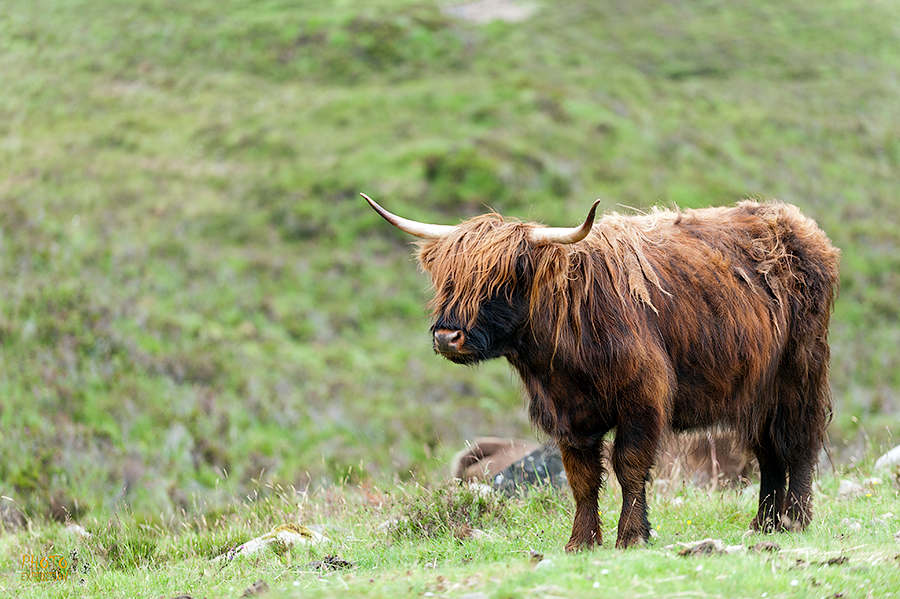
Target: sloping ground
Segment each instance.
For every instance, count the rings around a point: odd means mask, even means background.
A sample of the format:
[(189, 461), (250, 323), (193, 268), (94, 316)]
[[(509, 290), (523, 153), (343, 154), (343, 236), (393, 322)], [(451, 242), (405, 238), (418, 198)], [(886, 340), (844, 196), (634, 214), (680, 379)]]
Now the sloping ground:
[(0, 491), (33, 513), (107, 512), (127, 503), (143, 514), (206, 508), (223, 495), (276, 480), (300, 486), (324, 481), (441, 476), (442, 459), (476, 435), (529, 435), (517, 384), (503, 363), (465, 370), (432, 358), (424, 307), (428, 284), (411, 263), (408, 239), (386, 227), (355, 194), (361, 190), (408, 217), (453, 223), (486, 208), (563, 226), (578, 221), (596, 196), (607, 209), (665, 203), (692, 206), (730, 202), (743, 196), (779, 197), (813, 215), (844, 253), (841, 297), (834, 318), (832, 371), (837, 404), (833, 446), (856, 445), (861, 428), (875, 446), (892, 432), (900, 382), (899, 120), (900, 10), (894, 2), (815, 4), (804, 2), (564, 2), (540, 4), (532, 19), (475, 24), (446, 14), (437, 3), (393, 1), (351, 5), (214, 2), (78, 2), (61, 0), (9, 4), (0, 19)]

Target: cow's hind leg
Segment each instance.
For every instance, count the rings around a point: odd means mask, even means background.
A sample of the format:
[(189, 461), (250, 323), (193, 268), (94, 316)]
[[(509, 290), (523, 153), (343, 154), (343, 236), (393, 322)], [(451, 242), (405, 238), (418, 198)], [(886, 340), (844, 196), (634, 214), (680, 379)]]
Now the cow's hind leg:
[[(792, 384), (783, 384), (781, 394), (795, 400), (798, 407), (794, 421), (785, 424), (784, 435), (789, 442), (785, 457), (789, 472), (789, 486), (785, 512), (782, 518), (783, 527), (787, 530), (800, 531), (806, 528), (812, 518), (812, 480), (824, 438), (824, 432), (827, 425), (830, 400), (827, 377), (828, 346), (823, 339), (814, 345), (805, 369), (795, 368), (793, 372), (788, 372), (786, 377)], [(806, 377), (796, 375), (798, 370), (806, 373)]]
[(617, 548), (626, 548), (644, 543), (650, 538), (650, 524), (647, 516), (646, 489), (662, 430), (661, 415), (649, 412), (643, 417), (634, 417), (627, 422), (619, 422), (613, 450), (613, 466), (623, 494), (623, 505), (618, 526)]
[(801, 343), (788, 351), (779, 371), (775, 391), (777, 401), (768, 430), (774, 451), (779, 457), (788, 473), (789, 481), (788, 491), (781, 508), (774, 511), (776, 530), (800, 531), (806, 528), (812, 517), (812, 483), (814, 471), (822, 445), (830, 407), (830, 399), (827, 379), (828, 347), (824, 335), (809, 343)]
[(777, 453), (770, 438), (763, 438), (754, 449), (759, 463), (761, 481), (760, 489), (758, 513), (751, 523), (751, 527), (755, 530), (763, 532), (771, 532), (781, 527), (780, 517), (784, 509), (787, 466)]
[(812, 518), (812, 481), (814, 466), (811, 464), (799, 463), (789, 465), (789, 488), (786, 509), (781, 519), (782, 529), (792, 531), (801, 531), (806, 528)]
[(599, 443), (587, 449), (579, 448), (560, 442), (559, 445), (569, 485), (573, 492), (576, 505), (576, 509), (571, 536), (566, 546), (566, 551), (571, 552), (602, 544), (602, 539), (598, 508), (599, 491), (604, 470)]

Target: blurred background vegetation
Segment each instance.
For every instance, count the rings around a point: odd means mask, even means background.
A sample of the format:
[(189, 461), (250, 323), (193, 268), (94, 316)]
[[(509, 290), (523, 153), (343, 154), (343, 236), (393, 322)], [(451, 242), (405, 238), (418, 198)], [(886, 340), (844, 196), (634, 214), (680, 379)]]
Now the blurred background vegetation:
[(271, 480), (300, 487), (342, 480), (374, 482), (441, 475), (445, 457), (479, 434), (531, 436), (518, 384), (503, 362), (462, 369), (432, 356), (425, 309), (429, 282), (416, 270), (407, 238), (381, 221), (356, 194), (361, 190), (408, 217), (451, 224), (491, 207), (511, 216), (562, 226), (578, 222), (596, 196), (608, 210), (657, 204), (696, 207), (771, 196), (800, 205), (843, 250), (842, 290), (832, 324), (832, 380), (837, 406), (831, 434), (836, 456), (844, 461), (895, 442), (900, 395), (900, 4), (890, 1), (579, 0), (540, 3), (530, 20), (476, 24), (451, 17), (442, 2), (409, 1), (37, 0), (3, 3), (0, 27), (0, 491), (32, 514), (107, 514), (125, 505), (146, 516), (202, 509)]

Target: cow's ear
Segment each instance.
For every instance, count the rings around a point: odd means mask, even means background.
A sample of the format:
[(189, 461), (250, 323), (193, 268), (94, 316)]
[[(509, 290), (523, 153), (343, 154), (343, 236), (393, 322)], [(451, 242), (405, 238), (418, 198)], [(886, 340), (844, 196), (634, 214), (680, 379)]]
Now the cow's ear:
[[(556, 255), (556, 253), (565, 253), (564, 246), (556, 245), (547, 245), (540, 247), (532, 248), (528, 251), (522, 252), (517, 255), (515, 259), (515, 273), (516, 279), (518, 282), (532, 280), (540, 269), (539, 265)], [(546, 254), (550, 251), (550, 255)]]
[(424, 243), (419, 245), (418, 251), (416, 253), (416, 258), (420, 268), (424, 272), (431, 273), (431, 267), (433, 262), (427, 243)]
[(531, 270), (529, 261), (526, 255), (519, 255), (515, 261), (515, 277), (516, 281), (521, 281), (527, 279)]

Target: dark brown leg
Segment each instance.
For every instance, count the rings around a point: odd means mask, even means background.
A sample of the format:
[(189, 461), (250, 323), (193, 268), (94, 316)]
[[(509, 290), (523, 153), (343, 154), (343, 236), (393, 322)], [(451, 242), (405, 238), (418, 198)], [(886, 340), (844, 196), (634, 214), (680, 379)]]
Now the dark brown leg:
[(573, 492), (576, 508), (571, 536), (566, 546), (566, 552), (572, 552), (602, 544), (602, 538), (598, 512), (598, 498), (604, 469), (599, 445), (586, 450), (579, 449), (560, 443), (560, 449), (569, 485)]
[[(829, 352), (826, 335), (803, 339), (793, 347), (788, 347), (776, 381), (774, 392), (779, 401), (772, 414), (772, 421), (766, 425), (767, 437), (761, 440), (761, 451), (757, 451), (762, 476), (760, 511), (753, 523), (754, 528), (768, 530), (803, 531), (812, 518), (812, 479), (824, 437), (830, 404), (827, 371)], [(768, 483), (761, 453), (767, 453), (766, 468), (770, 471)], [(768, 489), (773, 497), (768, 503), (764, 502), (764, 493)], [(785, 472), (790, 481), (785, 495)]]
[(763, 532), (771, 532), (775, 530), (781, 530), (781, 515), (784, 510), (786, 479), (786, 467), (783, 461), (777, 456), (771, 443), (766, 443), (755, 449), (759, 464), (761, 480), (758, 513), (751, 523), (751, 527), (755, 530)]
[[(790, 448), (790, 452), (786, 457), (789, 480), (788, 493), (781, 522), (782, 528), (788, 531), (801, 531), (806, 528), (812, 518), (812, 483), (815, 466), (821, 446), (821, 432), (824, 427), (824, 422), (818, 426), (817, 418), (825, 418), (813, 412), (808, 416), (808, 420), (801, 432), (794, 432), (795, 445)], [(798, 427), (792, 427), (792, 431), (797, 431)]]
[(626, 548), (645, 543), (650, 538), (650, 524), (647, 517), (646, 486), (653, 465), (662, 427), (660, 416), (648, 413), (645, 417), (631, 418), (628, 423), (619, 423), (613, 450), (613, 466), (623, 493), (623, 505), (618, 526), (617, 548)]
[(810, 522), (812, 515), (812, 466), (800, 467), (791, 466), (789, 476), (789, 490), (787, 500), (787, 506), (782, 521), (783, 530), (798, 532), (804, 530)]
[[(786, 531), (803, 531), (812, 519), (812, 480), (824, 437), (824, 431), (827, 425), (828, 388), (827, 383), (827, 364), (828, 348), (825, 340), (819, 340), (812, 354), (825, 357), (811, 361), (806, 385), (800, 384), (794, 391), (798, 403), (803, 409), (793, 422), (787, 424), (784, 428), (790, 431), (790, 435), (783, 435), (794, 442), (788, 447), (786, 459), (789, 476), (789, 485), (782, 525)], [(785, 390), (780, 393), (786, 395)]]

